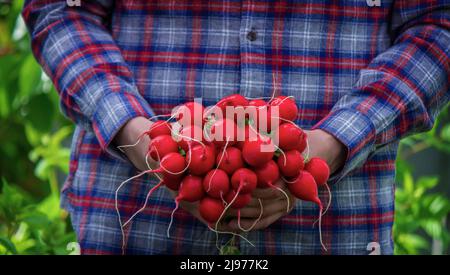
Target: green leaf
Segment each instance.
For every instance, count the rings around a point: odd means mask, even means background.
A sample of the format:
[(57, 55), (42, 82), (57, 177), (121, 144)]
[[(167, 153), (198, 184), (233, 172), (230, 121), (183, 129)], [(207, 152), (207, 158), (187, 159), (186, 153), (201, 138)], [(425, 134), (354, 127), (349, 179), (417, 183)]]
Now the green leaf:
[(421, 177), (417, 182), (417, 187), (421, 187), (425, 189), (426, 190), (430, 189), (434, 187), (438, 184), (438, 178), (436, 177)]
[(32, 97), (27, 105), (26, 110), (27, 110), (26, 121), (30, 123), (33, 128), (41, 132), (49, 132), (52, 127), (53, 118), (55, 113), (55, 109), (51, 101), (48, 96), (49, 95), (44, 94), (40, 94)]
[(429, 236), (430, 236), (435, 239), (440, 239), (440, 235), (441, 237), (443, 227), (440, 221), (432, 220), (426, 220), (426, 221), (422, 223), (422, 226)]
[(13, 254), (17, 254), (18, 253), (16, 248), (14, 244), (8, 239), (4, 237), (0, 236), (0, 245), (2, 245), (5, 249)]
[(440, 135), (443, 140), (449, 142), (450, 142), (450, 124), (445, 126), (444, 126), (442, 130)]
[(8, 94), (4, 89), (4, 88), (0, 86), (0, 116), (1, 118), (5, 118), (9, 115), (10, 111), (10, 107), (8, 98)]
[(29, 227), (35, 230), (36, 229), (43, 229), (47, 227), (50, 223), (50, 222), (46, 214), (41, 213), (37, 211), (32, 211), (34, 212), (28, 212), (20, 216), (20, 220), (24, 222), (29, 225)]
[(446, 216), (450, 210), (450, 202), (445, 198), (441, 196), (436, 196), (430, 203), (428, 208), (431, 213), (435, 215), (437, 215), (441, 214), (442, 216)]
[(403, 245), (404, 245), (409, 248), (410, 251), (415, 251), (411, 254), (415, 254), (418, 249), (424, 249), (429, 247), (429, 243), (422, 237), (418, 235), (414, 234), (404, 234), (399, 237), (401, 238)]
[(414, 191), (414, 185), (413, 178), (410, 172), (408, 171), (409, 172), (405, 172), (404, 175), (403, 187), (406, 193), (412, 194)]
[(220, 250), (220, 255), (240, 255), (241, 253), (238, 247), (230, 245), (226, 245), (228, 246), (222, 246)]
[(19, 86), (20, 92), (19, 92), (22, 97), (27, 97), (33, 95), (37, 88), (41, 80), (42, 71), (40, 67), (34, 58), (32, 54), (29, 54), (26, 58), (20, 70), (19, 79)]

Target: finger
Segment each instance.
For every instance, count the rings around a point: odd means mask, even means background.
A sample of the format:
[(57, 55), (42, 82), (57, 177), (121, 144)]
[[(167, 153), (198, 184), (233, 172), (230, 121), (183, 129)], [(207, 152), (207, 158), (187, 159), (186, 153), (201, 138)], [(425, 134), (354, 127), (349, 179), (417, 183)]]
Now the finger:
[(273, 202), (269, 204), (263, 204), (263, 208), (257, 207), (251, 207), (253, 208), (246, 207), (242, 209), (241, 210), (241, 217), (246, 218), (256, 218), (260, 216), (262, 210), (262, 217), (266, 217), (278, 213), (284, 213), (286, 212), (287, 204), (286, 200), (279, 200)]
[(226, 232), (235, 232), (233, 233), (239, 232), (229, 226), (228, 224), (232, 217), (229, 217), (225, 214), (220, 221), (217, 222), (212, 224), (207, 222), (207, 221), (202, 218), (198, 210), (198, 207), (199, 203), (197, 202), (192, 203), (184, 201), (181, 201), (179, 205), (180, 207), (188, 212), (200, 221), (209, 227), (217, 231)]
[(281, 194), (280, 196), (280, 191), (274, 188), (269, 187), (267, 188), (256, 188), (252, 193), (252, 197), (254, 198), (258, 198), (266, 200), (269, 199), (274, 199), (278, 198), (283, 195)]
[[(263, 205), (269, 204), (279, 200), (282, 198), (270, 199), (264, 200), (256, 198), (252, 198), (250, 202), (244, 207), (247, 208), (255, 208), (259, 209), (260, 208), (260, 204), (259, 200), (261, 200)], [(226, 212), (231, 216), (236, 217), (238, 209), (230, 209)]]
[[(266, 228), (282, 217), (284, 214), (280, 213), (276, 214), (265, 217), (258, 221), (256, 223), (252, 230), (261, 230)], [(250, 228), (255, 223), (256, 219), (245, 219), (241, 218), (240, 223), (241, 227), (245, 229)], [(238, 220), (237, 219), (233, 219), (228, 223), (229, 227), (233, 230), (239, 230)]]
[(233, 209), (234, 210), (229, 212), (230, 216), (235, 217), (239, 216), (238, 215), (238, 211), (240, 211), (240, 214), (242, 218), (257, 218), (261, 215), (264, 217), (270, 215), (272, 215), (278, 212), (286, 212), (287, 204), (287, 203), (286, 199), (278, 199), (280, 200), (271, 201), (270, 203), (264, 202), (263, 203), (263, 208), (261, 208), (261, 205), (255, 206), (247, 206), (239, 210)]

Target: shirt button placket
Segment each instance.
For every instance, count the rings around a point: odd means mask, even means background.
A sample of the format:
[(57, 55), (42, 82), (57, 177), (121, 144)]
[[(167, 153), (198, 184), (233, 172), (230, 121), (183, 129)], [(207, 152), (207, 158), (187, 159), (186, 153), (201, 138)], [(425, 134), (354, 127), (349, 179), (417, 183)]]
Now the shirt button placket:
[(264, 92), (260, 85), (260, 83), (264, 82), (264, 74), (259, 70), (255, 69), (254, 63), (255, 63), (255, 52), (262, 52), (262, 35), (260, 26), (264, 26), (263, 19), (253, 16), (254, 12), (253, 5), (255, 4), (251, 0), (243, 1), (242, 10), (240, 34), (241, 77), (240, 87), (242, 95), (249, 97), (262, 97)]
[(253, 42), (257, 40), (257, 33), (255, 29), (253, 27), (252, 30), (247, 33), (247, 39), (252, 42)]

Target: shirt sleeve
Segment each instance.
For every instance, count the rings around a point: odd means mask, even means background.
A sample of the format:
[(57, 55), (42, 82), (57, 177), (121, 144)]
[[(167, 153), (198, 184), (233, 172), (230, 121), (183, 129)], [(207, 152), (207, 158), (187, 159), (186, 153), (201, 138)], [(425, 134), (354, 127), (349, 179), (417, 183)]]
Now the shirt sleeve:
[(315, 125), (312, 129), (321, 129), (333, 135), (347, 147), (347, 159), (342, 169), (331, 178), (331, 183), (336, 182), (354, 169), (363, 165), (373, 151), (379, 147), (402, 138), (410, 134), (431, 129), (435, 119), (442, 107), (450, 100), (450, 5), (447, 0), (437, 1), (419, 1), (401, 0), (395, 2), (392, 14), (391, 28), (390, 28), (393, 44), (388, 50), (378, 55), (365, 69), (361, 70), (358, 80), (351, 92), (340, 98), (328, 115)]
[(26, 0), (24, 6), (22, 14), (31, 35), (32, 51), (46, 73), (52, 80), (60, 96), (61, 108), (64, 114), (79, 125), (94, 132), (102, 148), (114, 154), (118, 152), (110, 146), (115, 135), (122, 126), (132, 118), (139, 116), (150, 117), (154, 113), (147, 102), (138, 91), (131, 72), (124, 60), (118, 47), (115, 43), (108, 28), (113, 0), (81, 1), (81, 6), (69, 6), (65, 0), (58, 1), (52, 0)]

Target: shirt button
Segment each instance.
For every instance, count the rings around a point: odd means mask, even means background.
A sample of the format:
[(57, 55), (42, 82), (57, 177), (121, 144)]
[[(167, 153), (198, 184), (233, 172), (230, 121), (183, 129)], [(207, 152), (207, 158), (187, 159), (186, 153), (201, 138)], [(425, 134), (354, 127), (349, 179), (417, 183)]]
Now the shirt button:
[(252, 30), (248, 32), (247, 35), (247, 39), (250, 41), (255, 41), (257, 38), (257, 34), (255, 30)]

